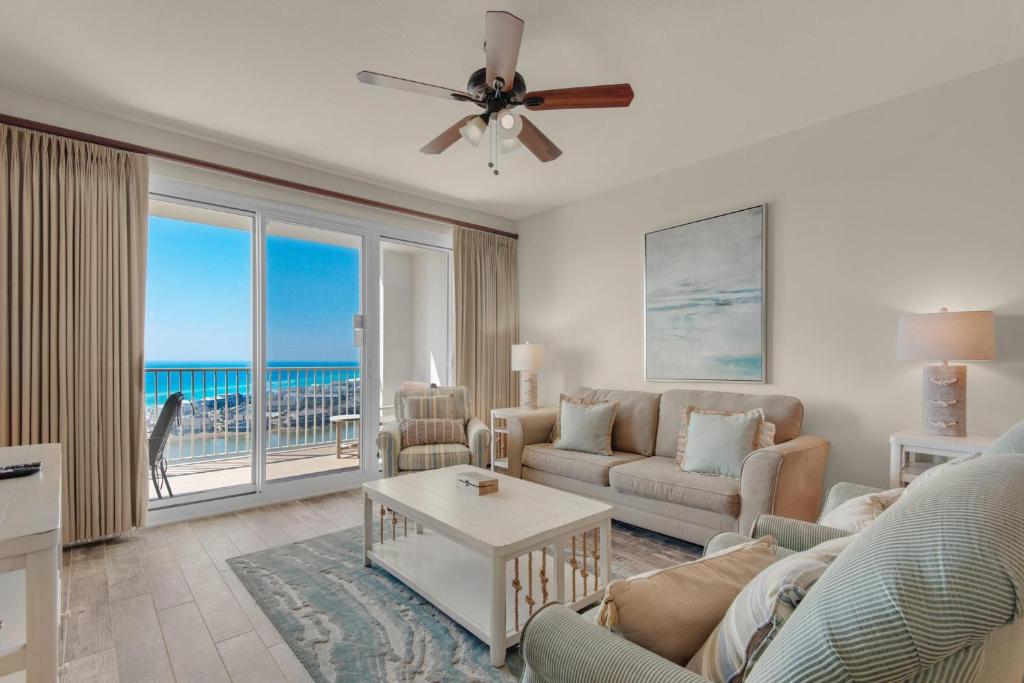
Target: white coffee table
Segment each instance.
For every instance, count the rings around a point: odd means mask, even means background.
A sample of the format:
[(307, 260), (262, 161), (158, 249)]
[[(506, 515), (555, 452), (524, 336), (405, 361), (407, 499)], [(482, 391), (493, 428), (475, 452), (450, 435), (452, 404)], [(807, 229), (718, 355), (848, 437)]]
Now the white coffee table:
[[(504, 475), (487, 472), (499, 479), (499, 492), (482, 496), (456, 489), (457, 473), (483, 470), (465, 464), (364, 483), (364, 563), (377, 563), (489, 645), (492, 665), (503, 666), (507, 648), (517, 643), (526, 618), (546, 602), (557, 601), (577, 610), (600, 600), (609, 571), (612, 506), (600, 502)], [(374, 518), (383, 522), (375, 535)]]

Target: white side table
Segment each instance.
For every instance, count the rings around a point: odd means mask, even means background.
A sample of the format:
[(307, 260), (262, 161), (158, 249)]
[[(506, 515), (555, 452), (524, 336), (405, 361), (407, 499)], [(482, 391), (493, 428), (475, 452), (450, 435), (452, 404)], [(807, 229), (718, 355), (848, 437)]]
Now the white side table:
[(917, 461), (917, 456), (923, 454), (946, 460), (973, 455), (988, 448), (996, 437), (990, 435), (972, 434), (962, 437), (941, 436), (918, 430), (903, 430), (890, 436), (891, 455), (890, 468), (890, 486), (894, 488), (904, 486), (928, 468), (942, 463)]
[(518, 417), (551, 409), (542, 407), (530, 408), (511, 407), (491, 409), (490, 418), (491, 444), (490, 462), (492, 471), (507, 471), (507, 446), (508, 432), (506, 420), (510, 417)]

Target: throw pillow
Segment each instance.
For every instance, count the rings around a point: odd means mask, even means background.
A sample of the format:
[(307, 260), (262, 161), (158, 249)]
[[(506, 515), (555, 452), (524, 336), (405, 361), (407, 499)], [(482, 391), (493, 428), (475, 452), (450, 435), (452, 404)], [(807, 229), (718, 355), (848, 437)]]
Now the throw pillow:
[(586, 452), (601, 455), (612, 455), (611, 435), (618, 404), (614, 402), (604, 402), (588, 405), (567, 401), (562, 404), (560, 412), (560, 436), (553, 446), (558, 449)]
[(797, 608), (808, 592), (835, 559), (857, 536), (848, 536), (820, 544), (806, 551), (782, 559), (763, 570), (740, 591), (711, 635), (685, 667), (716, 683), (741, 683), (757, 659)]
[(559, 408), (556, 414), (556, 418), (548, 439), (549, 442), (553, 443), (558, 441), (560, 434), (561, 412), (561, 407), (563, 403), (568, 402), (583, 405), (594, 405), (602, 401), (586, 399), (576, 396), (564, 394), (560, 394), (559, 403)]
[(444, 444), (459, 444), (468, 445), (467, 436), (465, 426), (461, 420), (455, 419), (427, 418), (425, 419), (413, 419), (403, 420), (400, 426), (401, 440), (401, 448), (423, 445)]
[(743, 461), (755, 448), (756, 435), (763, 418), (755, 414), (719, 415), (693, 412), (689, 420), (686, 456), (681, 468), (688, 472), (726, 476), (739, 479)]
[(776, 425), (765, 420), (763, 409), (758, 408), (743, 412), (733, 412), (699, 408), (689, 405), (683, 413), (677, 447), (676, 460), (682, 470), (688, 438), (688, 427), (691, 414), (696, 413), (719, 415), (758, 415), (762, 418), (762, 422), (758, 430), (756, 448), (766, 448), (775, 445)]
[(431, 396), (407, 396), (402, 398), (402, 415), (404, 420), (433, 418), (450, 419), (455, 417), (455, 406), (453, 396), (446, 394), (440, 394)]
[(713, 630), (739, 592), (762, 570), (775, 561), (775, 542), (769, 535), (760, 539), (726, 549), (698, 560), (610, 582), (607, 586), (598, 616), (598, 623), (653, 652), (682, 666), (690, 659)]
[(855, 533), (859, 532), (872, 523), (875, 519), (896, 502), (906, 489), (896, 488), (886, 491), (862, 495), (846, 501), (832, 510), (819, 520), (819, 524)]

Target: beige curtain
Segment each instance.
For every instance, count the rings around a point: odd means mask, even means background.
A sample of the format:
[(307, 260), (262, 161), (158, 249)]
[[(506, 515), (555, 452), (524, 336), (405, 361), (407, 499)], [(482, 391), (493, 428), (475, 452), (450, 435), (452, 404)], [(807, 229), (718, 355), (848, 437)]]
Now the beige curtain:
[(0, 446), (60, 442), (63, 450), (63, 531), (65, 543), (118, 534), (143, 523), (147, 502), (143, 377), (143, 346), (148, 193), (147, 157), (0, 124)]
[(490, 409), (517, 405), (517, 391), (510, 365), (511, 346), (518, 342), (518, 289), (516, 240), (468, 228), (456, 227), (454, 235), (455, 317), (455, 359), (456, 383), (469, 388), (475, 415), (488, 422)]

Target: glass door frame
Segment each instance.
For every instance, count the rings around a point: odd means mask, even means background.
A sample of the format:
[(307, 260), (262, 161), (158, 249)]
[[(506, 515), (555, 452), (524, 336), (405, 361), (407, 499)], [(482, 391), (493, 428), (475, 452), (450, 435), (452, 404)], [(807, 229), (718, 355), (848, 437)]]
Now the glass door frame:
[[(161, 199), (254, 215), (252, 247), (252, 358), (253, 434), (253, 485), (210, 490), (150, 506), (149, 523), (161, 523), (345, 490), (381, 477), (377, 462), (376, 437), (379, 430), (381, 403), (381, 360), (380, 356), (381, 304), (380, 288), (382, 240), (452, 252), (453, 236), (393, 225), (314, 208), (188, 182), (164, 175), (154, 175), (150, 179), (150, 195)], [(266, 427), (264, 418), (266, 398), (266, 238), (269, 222), (282, 222), (339, 232), (362, 239), (360, 259), (362, 313), (364, 317), (364, 338), (361, 350), (360, 401), (360, 468), (267, 482), (266, 477)], [(452, 260), (449, 254), (449, 349), (454, 349)], [(253, 182), (254, 193), (261, 186)]]

